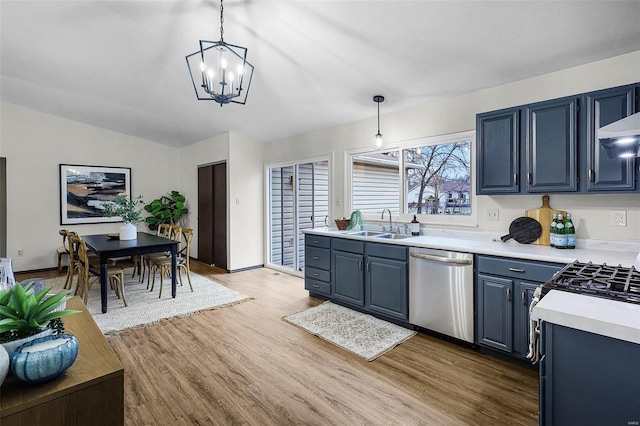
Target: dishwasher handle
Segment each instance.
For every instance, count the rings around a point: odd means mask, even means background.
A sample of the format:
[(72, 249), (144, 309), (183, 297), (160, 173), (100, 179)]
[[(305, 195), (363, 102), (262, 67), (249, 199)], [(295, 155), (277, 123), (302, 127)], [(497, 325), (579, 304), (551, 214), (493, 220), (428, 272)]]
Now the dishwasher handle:
[(410, 252), (410, 256), (415, 258), (427, 260), (431, 260), (446, 263), (451, 263), (459, 265), (472, 265), (472, 260), (466, 259), (449, 258), (447, 257), (432, 255), (420, 253)]

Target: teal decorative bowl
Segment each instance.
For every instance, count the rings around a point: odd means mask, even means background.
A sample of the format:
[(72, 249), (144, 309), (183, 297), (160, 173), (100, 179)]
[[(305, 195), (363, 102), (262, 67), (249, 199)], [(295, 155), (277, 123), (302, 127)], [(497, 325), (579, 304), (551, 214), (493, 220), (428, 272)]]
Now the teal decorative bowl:
[(10, 366), (11, 372), (16, 379), (28, 383), (39, 383), (51, 380), (59, 376), (67, 370), (74, 362), (78, 354), (78, 342), (75, 336), (68, 334), (62, 334), (38, 338), (16, 349), (12, 356)]

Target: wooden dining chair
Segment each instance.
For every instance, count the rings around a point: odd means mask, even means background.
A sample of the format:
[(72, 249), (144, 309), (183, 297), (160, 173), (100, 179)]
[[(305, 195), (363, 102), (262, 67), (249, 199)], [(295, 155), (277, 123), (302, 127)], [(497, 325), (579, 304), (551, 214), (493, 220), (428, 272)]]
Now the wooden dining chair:
[[(75, 294), (81, 297), (86, 305), (89, 292), (94, 282), (100, 280), (100, 266), (99, 262), (91, 261), (85, 242), (79, 235), (76, 234), (71, 236), (77, 254), (76, 259), (76, 264), (78, 272), (78, 282), (76, 287)], [(116, 266), (109, 266), (107, 273), (110, 286), (114, 291), (117, 297), (123, 300), (125, 307), (128, 306), (124, 289), (124, 277), (123, 268)]]
[[(193, 291), (190, 275), (189, 257), (190, 251), (190, 246), (194, 231), (192, 228), (181, 228), (178, 232), (175, 239), (180, 242), (177, 260), (178, 278), (180, 285), (183, 285), (182, 278), (182, 270), (186, 274), (192, 293)], [(154, 271), (154, 276), (151, 288), (151, 291), (153, 291), (156, 275), (159, 275), (160, 281), (159, 298), (161, 298), (163, 283), (163, 279), (165, 275), (171, 276), (171, 257), (164, 257), (151, 259)]]
[[(140, 260), (141, 264), (142, 271), (140, 275), (140, 282), (144, 282), (145, 274), (147, 277), (147, 289), (149, 289), (150, 281), (150, 273), (151, 269), (150, 260), (155, 257), (165, 257), (171, 253), (163, 252), (158, 252), (156, 253), (151, 253), (143, 255)], [(172, 229), (170, 224), (166, 224), (162, 223), (164, 224), (159, 224), (155, 235), (166, 238), (171, 238), (171, 233)]]

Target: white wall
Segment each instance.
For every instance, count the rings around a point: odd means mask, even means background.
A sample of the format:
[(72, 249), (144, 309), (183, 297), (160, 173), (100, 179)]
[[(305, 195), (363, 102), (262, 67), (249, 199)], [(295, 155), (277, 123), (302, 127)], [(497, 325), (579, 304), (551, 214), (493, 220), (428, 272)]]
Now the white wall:
[[(232, 271), (263, 264), (263, 145), (237, 133), (227, 133), (193, 144), (182, 149), (180, 168), (183, 192), (189, 201), (190, 214), (188, 220), (188, 225), (196, 229), (198, 224), (197, 171), (198, 167), (227, 161), (227, 268)], [(197, 258), (197, 231), (192, 242), (192, 255)]]
[[(632, 83), (640, 81), (640, 50), (633, 53), (529, 79), (452, 98), (435, 100), (422, 106), (392, 114), (384, 114), (384, 103), (381, 108), (381, 129), (388, 147), (403, 141), (471, 130), (475, 129), (475, 117), (477, 113)], [(368, 120), (335, 127), (268, 143), (265, 147), (265, 160), (267, 164), (313, 157), (328, 151), (334, 153), (332, 216), (350, 215), (347, 210), (345, 170), (346, 151), (368, 147), (377, 125), (375, 116)], [(640, 241), (640, 195), (564, 195), (552, 194), (550, 203), (553, 208), (565, 210), (573, 213), (579, 238), (626, 240)], [(518, 196), (477, 196), (478, 220), (478, 229), (485, 231), (506, 232), (512, 220), (523, 215), (525, 210), (541, 207), (541, 195), (522, 195)], [(627, 210), (628, 227), (623, 228), (610, 227), (610, 210)], [(488, 221), (484, 219), (487, 208), (499, 208), (499, 221)]]
[(263, 152), (264, 144), (256, 142), (246, 136), (236, 133), (231, 133), (229, 141), (228, 188), (228, 201), (229, 270), (237, 270), (264, 264), (263, 242), (264, 190)]
[[(184, 195), (188, 202), (189, 213), (186, 222), (186, 226), (195, 230), (191, 245), (191, 257), (198, 258), (198, 167), (228, 161), (229, 157), (229, 134), (227, 133), (195, 143), (181, 149), (181, 160), (179, 164), (179, 171)], [(227, 248), (229, 244), (227, 240)]]
[[(56, 248), (63, 242), (57, 230), (64, 228), (71, 229), (83, 234), (118, 232), (120, 224), (114, 223), (83, 225), (60, 225), (59, 164), (99, 165), (131, 168), (132, 192), (134, 196), (140, 194), (147, 203), (178, 186), (179, 175), (170, 169), (171, 163), (180, 153), (178, 149), (52, 116), (6, 103), (1, 103), (2, 117), (0, 155), (7, 158), (7, 256), (13, 258), (15, 271), (49, 268), (57, 264)], [(22, 258), (17, 256), (18, 248), (24, 251)], [(146, 225), (142, 224), (138, 228), (146, 231)]]

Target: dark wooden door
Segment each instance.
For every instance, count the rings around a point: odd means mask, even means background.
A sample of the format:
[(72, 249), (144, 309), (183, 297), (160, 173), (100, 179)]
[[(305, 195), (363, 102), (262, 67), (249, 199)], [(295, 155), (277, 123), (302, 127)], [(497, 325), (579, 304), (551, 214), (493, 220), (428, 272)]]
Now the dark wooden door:
[(214, 223), (213, 218), (213, 166), (198, 167), (198, 260), (208, 264), (214, 264), (213, 249), (213, 227)]
[(199, 167), (198, 172), (198, 260), (208, 264), (228, 270), (227, 250), (226, 187), (226, 162), (214, 165)]

